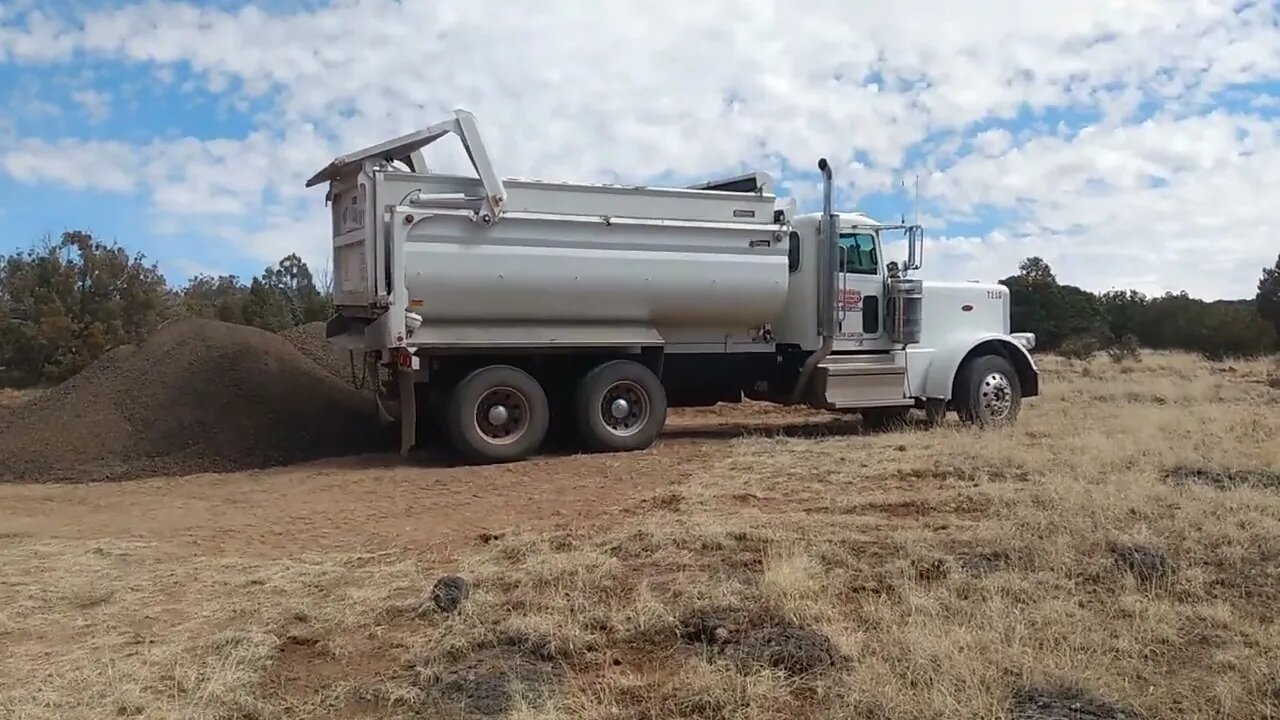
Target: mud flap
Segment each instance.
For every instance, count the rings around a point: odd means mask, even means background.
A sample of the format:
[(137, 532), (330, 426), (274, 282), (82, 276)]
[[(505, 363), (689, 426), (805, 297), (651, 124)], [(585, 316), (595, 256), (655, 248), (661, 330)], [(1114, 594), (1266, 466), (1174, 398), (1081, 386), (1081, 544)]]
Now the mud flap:
[(415, 394), (414, 370), (401, 368), (396, 370), (399, 401), (400, 431), (400, 454), (406, 458), (416, 439), (416, 415), (417, 406)]

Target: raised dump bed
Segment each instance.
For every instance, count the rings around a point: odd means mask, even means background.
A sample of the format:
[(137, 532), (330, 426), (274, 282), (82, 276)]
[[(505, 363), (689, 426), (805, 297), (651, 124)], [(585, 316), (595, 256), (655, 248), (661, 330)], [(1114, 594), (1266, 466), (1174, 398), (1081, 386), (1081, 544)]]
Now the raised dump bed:
[[(434, 346), (466, 343), (478, 334), (493, 338), (497, 327), (534, 324), (548, 328), (544, 334), (633, 337), (637, 331), (706, 330), (708, 340), (761, 326), (778, 315), (787, 296), (788, 269), (785, 209), (778, 209), (767, 174), (753, 174), (692, 188), (664, 188), (497, 179), (470, 114), (459, 110), (452, 121), (338, 158), (309, 182), (331, 181), (336, 300), (345, 315), (372, 317), (395, 308), (397, 291), (404, 291), (404, 309), (419, 329), (405, 335), (405, 344)], [(428, 172), (420, 149), (449, 132), (460, 136), (479, 178)], [(391, 205), (415, 210), (398, 221), (408, 227), (390, 228), (384, 210)]]

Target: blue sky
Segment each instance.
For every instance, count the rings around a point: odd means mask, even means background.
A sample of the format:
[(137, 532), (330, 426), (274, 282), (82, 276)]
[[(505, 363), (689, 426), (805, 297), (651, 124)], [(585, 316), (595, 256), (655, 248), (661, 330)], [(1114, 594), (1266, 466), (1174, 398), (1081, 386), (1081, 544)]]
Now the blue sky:
[[(0, 252), (22, 248), (46, 234), (86, 228), (155, 259), (173, 283), (199, 271), (251, 275), (289, 251), (322, 266), (328, 250), (322, 190), (304, 191), (304, 179), (335, 154), (440, 120), (455, 106), (476, 112), (502, 174), (563, 180), (684, 183), (747, 169), (766, 169), (808, 210), (818, 203), (817, 156), (834, 160), (842, 204), (890, 221), (912, 212), (915, 177), (929, 240), (927, 277), (998, 280), (1029, 254), (1045, 256), (1063, 280), (1094, 289), (1131, 286), (1152, 293), (1184, 289), (1209, 298), (1250, 296), (1260, 270), (1280, 253), (1280, 222), (1271, 210), (1280, 182), (1280, 29), (1276, 3), (1182, 0), (1082, 1), (1063, 9), (1008, 0), (882, 3), (812, 0), (801, 14), (782, 2), (711, 0), (692, 11), (675, 0), (540, 5), (378, 0), (329, 2), (18, 2), (0, 9), (0, 217)], [(457, 152), (444, 151), (439, 163), (458, 168)]]

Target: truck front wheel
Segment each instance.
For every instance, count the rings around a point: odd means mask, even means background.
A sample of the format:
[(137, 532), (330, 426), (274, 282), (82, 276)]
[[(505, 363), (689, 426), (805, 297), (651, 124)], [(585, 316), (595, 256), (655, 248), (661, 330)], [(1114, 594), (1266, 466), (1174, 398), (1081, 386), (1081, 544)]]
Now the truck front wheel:
[(575, 398), (575, 412), (581, 437), (588, 449), (599, 451), (629, 451), (647, 448), (654, 442), (666, 422), (667, 400), (664, 388), (655, 374), (642, 364), (629, 360), (615, 360), (604, 363), (589, 372), (581, 379)]
[(958, 416), (965, 422), (983, 427), (997, 427), (1012, 424), (1018, 417), (1021, 401), (1021, 389), (1017, 373), (1008, 360), (996, 355), (985, 355), (971, 359), (960, 369), (954, 401)]
[(447, 423), (454, 448), (469, 460), (477, 462), (508, 462), (526, 458), (538, 450), (546, 435), (549, 423), (549, 404), (543, 388), (532, 376), (520, 369), (504, 365), (494, 365), (471, 372), (454, 388), (448, 404)]

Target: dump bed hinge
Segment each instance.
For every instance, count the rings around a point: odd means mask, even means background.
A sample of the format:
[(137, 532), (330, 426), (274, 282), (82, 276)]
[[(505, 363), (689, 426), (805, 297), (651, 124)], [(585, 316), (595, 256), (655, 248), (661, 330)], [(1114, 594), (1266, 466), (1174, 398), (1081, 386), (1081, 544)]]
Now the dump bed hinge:
[(482, 224), (491, 225), (500, 219), (505, 209), (507, 194), (502, 180), (497, 174), (483, 143), (474, 115), (463, 109), (455, 109), (453, 118), (420, 130), (365, 148), (354, 153), (338, 156), (308, 180), (305, 186), (312, 187), (326, 181), (330, 182), (360, 171), (365, 161), (372, 160), (403, 162), (413, 167), (416, 172), (426, 172), (419, 150), (448, 134), (457, 135), (485, 190), (480, 208), (473, 218)]

